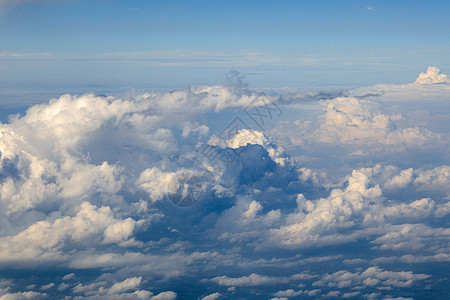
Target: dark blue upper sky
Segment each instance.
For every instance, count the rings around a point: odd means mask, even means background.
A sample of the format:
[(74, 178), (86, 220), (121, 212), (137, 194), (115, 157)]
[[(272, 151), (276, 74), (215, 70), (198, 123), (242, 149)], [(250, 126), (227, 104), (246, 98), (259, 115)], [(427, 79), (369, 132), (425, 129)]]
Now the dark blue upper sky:
[(446, 1), (51, 1), (14, 1), (2, 0), (0, 6), (0, 64), (2, 71), (0, 83), (3, 88), (44, 87), (48, 88), (99, 85), (104, 87), (119, 86), (134, 88), (175, 87), (204, 83), (211, 84), (222, 82), (228, 70), (237, 69), (247, 75), (247, 80), (255, 87), (281, 87), (300, 88), (320, 86), (332, 86), (365, 85), (380, 82), (398, 82), (413, 78), (428, 65), (436, 65), (447, 72), (450, 47), (450, 3)]

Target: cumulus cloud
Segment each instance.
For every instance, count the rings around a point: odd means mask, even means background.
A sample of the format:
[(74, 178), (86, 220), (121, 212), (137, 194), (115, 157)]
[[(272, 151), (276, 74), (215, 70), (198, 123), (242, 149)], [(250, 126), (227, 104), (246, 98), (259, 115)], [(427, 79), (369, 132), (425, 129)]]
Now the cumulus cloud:
[[(344, 189), (336, 189), (332, 190), (329, 197), (313, 201), (308, 200), (301, 194), (298, 195), (297, 202), (297, 212), (287, 216), (287, 222), (288, 224), (277, 229), (271, 229), (271, 238), (274, 244), (283, 245), (287, 247), (307, 247), (313, 244), (328, 244), (348, 242), (355, 238), (353, 235), (334, 235), (335, 229), (339, 228), (343, 229), (352, 227), (360, 214), (366, 209), (368, 203), (375, 202), (379, 202), (382, 195), (381, 189), (378, 185), (371, 187), (369, 186), (370, 178), (364, 170), (354, 170), (352, 175), (348, 180), (348, 186)], [(329, 230), (333, 234), (326, 234)]]
[(129, 278), (121, 282), (116, 283), (112, 286), (109, 289), (107, 293), (110, 294), (116, 294), (120, 292), (128, 291), (128, 290), (137, 288), (140, 284), (142, 280), (142, 277), (132, 277), (134, 278)]
[(222, 295), (220, 293), (216, 292), (215, 293), (202, 297), (201, 300), (214, 300), (219, 299)]
[(324, 121), (316, 131), (312, 138), (316, 138), (319, 142), (353, 144), (360, 144), (376, 146), (381, 145), (392, 147), (420, 146), (425, 143), (430, 142), (440, 137), (424, 128), (412, 127), (399, 128), (399, 121), (403, 119), (402, 114), (390, 115), (379, 112), (376, 104), (368, 100), (361, 100), (354, 98), (345, 97), (332, 100), (328, 103)]
[(247, 129), (243, 128), (245, 129), (241, 129), (225, 139), (222, 137), (214, 135), (209, 139), (208, 144), (214, 146), (218, 146), (224, 148), (239, 149), (240, 147), (244, 147), (250, 144), (259, 145), (264, 147), (268, 153), (271, 158), (277, 163), (283, 166), (285, 163), (286, 159), (282, 148), (277, 146), (269, 141), (266, 137), (261, 131), (251, 129)]
[(0, 294), (0, 299), (3, 300), (16, 300), (35, 299), (44, 299), (48, 296), (46, 295), (48, 294), (31, 291), (27, 292), (24, 292), (8, 293), (1, 294), (1, 291)]
[(450, 83), (450, 80), (446, 74), (442, 74), (438, 68), (436, 67), (430, 66), (425, 73), (420, 73), (415, 82), (417, 84), (431, 84), (446, 83)]
[[(233, 86), (197, 86), (166, 93), (148, 92), (123, 98), (87, 95), (64, 95), (47, 103), (30, 107), (24, 114), (11, 117), (8, 123), (0, 124), (0, 266), (8, 280), (0, 282), (0, 297), (6, 299), (69, 296), (90, 299), (176, 299), (175, 291), (188, 297), (209, 299), (246, 297), (250, 294), (267, 298), (312, 297), (398, 297), (402, 288), (413, 288), (427, 297), (427, 285), (440, 280), (442, 275), (431, 266), (418, 266), (425, 262), (448, 262), (449, 233), (446, 218), (450, 213), (448, 134), (448, 78), (431, 67), (417, 82), (403, 85), (380, 85), (347, 91), (319, 92), (266, 96), (287, 117), (262, 128), (244, 112), (260, 100), (262, 94), (251, 91), (241, 82)], [(189, 195), (197, 199), (191, 206), (168, 202), (175, 195), (181, 199)], [(252, 126), (230, 128), (231, 121), (239, 118)], [(86, 273), (102, 275), (95, 279)], [(298, 274), (298, 267), (309, 270)], [(264, 117), (261, 108), (257, 117)], [(19, 274), (31, 274), (20, 279)], [(395, 263), (391, 271), (385, 269)]]
[(255, 273), (245, 276), (234, 278), (226, 276), (217, 276), (209, 280), (218, 284), (218, 285), (229, 286), (252, 286), (274, 284), (286, 282), (288, 280), (285, 278), (281, 278), (261, 275)]
[(301, 295), (303, 291), (294, 291), (293, 289), (289, 289), (284, 291), (279, 291), (274, 294), (274, 296), (279, 297), (295, 297)]
[(87, 243), (108, 244), (125, 242), (131, 237), (135, 227), (142, 223), (129, 218), (125, 219), (116, 219), (113, 214), (110, 208), (105, 206), (98, 208), (86, 202), (83, 202), (77, 214), (72, 217), (68, 216), (56, 219), (52, 222), (48, 221), (41, 221), (34, 224), (16, 235), (3, 237), (0, 238), (0, 247), (1, 259), (0, 263), (5, 264), (9, 264), (30, 261), (37, 261), (48, 262), (65, 260), (64, 248), (70, 245), (73, 250)]
[[(137, 289), (142, 281), (142, 277), (132, 277), (116, 283), (108, 288), (106, 285), (107, 283), (103, 281), (95, 282), (87, 285), (79, 284), (73, 288), (74, 294), (81, 294), (85, 296), (81, 299), (138, 299), (161, 300), (171, 300), (176, 299), (177, 293), (170, 291), (162, 292), (155, 295), (154, 293), (147, 290), (141, 290)], [(79, 295), (78, 298), (82, 298)]]
[(426, 274), (415, 274), (412, 272), (401, 272), (385, 271), (376, 266), (370, 267), (363, 272), (352, 273), (347, 271), (342, 270), (325, 276), (319, 280), (313, 283), (313, 286), (324, 286), (342, 288), (347, 288), (361, 285), (365, 287), (380, 286), (389, 286), (405, 288), (410, 287), (415, 281), (422, 280), (429, 278), (430, 276)]
[(450, 230), (447, 228), (434, 228), (421, 224), (406, 224), (402, 225), (397, 225), (392, 227), (389, 232), (371, 242), (378, 245), (377, 248), (384, 250), (395, 250), (402, 249), (410, 251), (416, 251), (421, 250), (426, 252), (430, 251), (443, 252), (445, 253), (445, 249), (450, 245)]

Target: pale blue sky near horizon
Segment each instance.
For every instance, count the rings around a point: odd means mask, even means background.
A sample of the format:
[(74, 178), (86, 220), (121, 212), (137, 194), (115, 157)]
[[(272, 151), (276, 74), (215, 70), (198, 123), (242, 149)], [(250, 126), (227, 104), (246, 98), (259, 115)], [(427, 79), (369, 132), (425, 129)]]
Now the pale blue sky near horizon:
[(251, 87), (300, 89), (343, 88), (382, 83), (395, 83), (410, 82), (430, 65), (438, 66), (445, 73), (449, 71), (450, 37), (450, 2), (443, 1), (188, 1), (14, 1), (2, 0), (0, 4), (0, 95), (34, 94), (93, 91), (111, 93), (133, 89), (174, 89), (190, 85), (224, 83), (227, 71), (239, 70)]

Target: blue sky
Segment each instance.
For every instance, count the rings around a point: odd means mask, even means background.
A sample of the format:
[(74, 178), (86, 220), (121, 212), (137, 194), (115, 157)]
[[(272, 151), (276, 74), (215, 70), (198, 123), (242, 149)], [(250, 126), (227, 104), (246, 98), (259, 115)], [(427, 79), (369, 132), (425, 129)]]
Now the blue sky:
[(450, 4), (446, 1), (207, 1), (2, 1), (0, 8), (0, 62), (2, 69), (0, 80), (2, 88), (63, 88), (75, 90), (79, 87), (98, 86), (106, 91), (115, 88), (158, 88), (167, 89), (205, 83), (212, 84), (223, 82), (227, 72), (232, 69), (240, 70), (252, 86), (268, 88), (288, 87), (294, 89), (342, 86), (358, 86), (382, 82), (403, 82), (414, 79), (418, 72), (430, 65), (435, 65), (446, 71), (448, 67), (450, 23), (448, 16)]

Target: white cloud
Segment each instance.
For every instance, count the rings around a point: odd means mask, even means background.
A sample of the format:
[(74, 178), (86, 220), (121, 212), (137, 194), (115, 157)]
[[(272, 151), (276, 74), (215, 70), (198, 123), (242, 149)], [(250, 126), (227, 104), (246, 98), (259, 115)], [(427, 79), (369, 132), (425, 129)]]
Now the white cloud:
[(211, 282), (215, 282), (219, 285), (226, 286), (248, 286), (269, 285), (282, 283), (288, 281), (288, 279), (279, 277), (274, 277), (256, 274), (257, 273), (253, 273), (248, 276), (245, 276), (234, 278), (226, 276), (220, 276), (210, 279)]
[(438, 68), (430, 66), (427, 70), (426, 73), (420, 73), (415, 82), (417, 84), (429, 84), (446, 83), (450, 83), (450, 79), (448, 78), (446, 74), (442, 74)]
[(429, 170), (421, 170), (417, 172), (417, 176), (414, 180), (414, 184), (417, 185), (420, 190), (440, 190), (447, 194), (446, 195), (448, 200), (450, 197), (450, 189), (448, 188), (450, 185), (450, 166), (445, 165)]
[(301, 295), (303, 291), (295, 291), (292, 289), (288, 289), (284, 291), (279, 291), (274, 294), (274, 296), (279, 297), (295, 297)]
[[(73, 292), (78, 295), (82, 294), (85, 296), (81, 299), (138, 299), (161, 300), (172, 300), (176, 298), (177, 294), (171, 291), (162, 292), (156, 295), (148, 290), (138, 290), (137, 288), (141, 285), (142, 277), (132, 277), (116, 283), (109, 287), (106, 281), (99, 281), (86, 285), (80, 283), (73, 288)], [(78, 296), (77, 298), (82, 298)]]
[(329, 101), (326, 111), (324, 122), (320, 125), (319, 129), (313, 134), (317, 136), (318, 141), (331, 143), (336, 142), (345, 144), (362, 143), (366, 145), (388, 145), (391, 147), (404, 147), (408, 145), (419, 146), (438, 137), (427, 130), (415, 127), (398, 128), (398, 121), (404, 117), (401, 114), (389, 115), (379, 112), (376, 104), (367, 100), (360, 100), (356, 98), (343, 97)]
[(75, 249), (81, 246), (93, 243), (100, 244), (120, 243), (126, 241), (130, 238), (135, 227), (142, 223), (129, 218), (123, 220), (115, 218), (110, 208), (105, 206), (98, 208), (84, 201), (81, 205), (76, 215), (72, 217), (68, 216), (57, 219), (53, 221), (41, 221), (32, 225), (25, 230), (13, 236), (9, 236), (0, 238), (0, 262), (3, 264), (19, 263), (29, 261), (64, 261), (66, 258), (64, 247), (70, 246)]
[(54, 283), (50, 283), (46, 285), (43, 285), (41, 288), (41, 290), (46, 290), (50, 289), (56, 285)]
[(36, 299), (45, 299), (47, 298), (47, 294), (46, 293), (42, 293), (31, 291), (27, 292), (23, 292), (11, 293), (0, 294), (0, 300), (17, 300)]
[(388, 232), (382, 236), (375, 239), (372, 243), (379, 245), (378, 248), (384, 250), (395, 250), (402, 249), (410, 251), (416, 251), (420, 250), (431, 251), (441, 251), (445, 252), (446, 245), (449, 245), (450, 241), (450, 229), (446, 228), (434, 228), (421, 224), (404, 224), (402, 225), (395, 225), (389, 228)]
[(365, 287), (384, 286), (390, 286), (402, 288), (411, 287), (415, 282), (429, 278), (430, 278), (430, 275), (422, 274), (415, 274), (412, 272), (403, 272), (385, 271), (376, 266), (367, 268), (364, 272), (357, 272), (353, 273), (342, 270), (332, 274), (326, 275), (319, 280), (313, 283), (313, 286), (321, 286), (336, 287), (341, 289), (361, 285)]
[(220, 298), (221, 297), (223, 296), (220, 293), (216, 292), (215, 293), (202, 297), (201, 300), (215, 300)]
[(176, 299), (177, 295), (176, 293), (171, 291), (166, 291), (168, 292), (162, 292), (157, 295), (151, 297), (150, 299), (153, 300), (172, 300)]
[(142, 278), (143, 277), (133, 277), (125, 280), (121, 282), (116, 283), (108, 289), (108, 294), (115, 294), (133, 289), (136, 289), (141, 284)]
[(344, 189), (336, 189), (332, 190), (328, 198), (324, 198), (314, 201), (307, 200), (304, 196), (300, 194), (297, 199), (297, 212), (287, 216), (287, 225), (283, 226), (278, 229), (271, 229), (270, 233), (272, 244), (288, 247), (307, 247), (314, 244), (328, 244), (348, 242), (356, 238), (349, 235), (345, 235), (327, 234), (328, 231), (333, 232), (338, 228), (344, 229), (353, 226), (358, 217), (367, 207), (368, 203), (373, 202), (378, 202), (383, 193), (378, 185), (369, 188), (370, 178), (366, 170), (354, 170), (351, 177), (348, 180), (348, 186)]
[(70, 280), (74, 278), (75, 277), (75, 273), (71, 273), (67, 274), (61, 279), (66, 280)]
[(283, 158), (283, 149), (270, 142), (264, 135), (261, 131), (250, 129), (241, 129), (233, 135), (226, 139), (226, 137), (219, 137), (215, 135), (211, 136), (208, 142), (209, 145), (218, 146), (222, 148), (226, 148), (237, 149), (240, 147), (244, 147), (249, 144), (260, 145), (264, 147), (274, 161), (283, 166), (284, 166), (285, 162), (285, 158)]
[[(234, 109), (245, 107), (257, 99), (259, 94), (248, 91), (242, 83), (238, 86), (198, 86), (168, 93), (145, 93), (123, 99), (90, 95), (65, 95), (48, 103), (30, 107), (26, 113), (0, 126), (0, 269), (19, 268), (29, 274), (39, 273), (36, 268), (63, 268), (51, 278), (22, 277), (17, 286), (0, 282), (0, 297), (37, 297), (47, 293), (93, 299), (173, 299), (177, 296), (169, 287), (180, 283), (179, 278), (209, 278), (200, 282), (206, 289), (194, 295), (207, 299), (244, 297), (246, 292), (257, 289), (263, 297), (397, 297), (401, 288), (424, 287), (426, 279), (438, 280), (442, 276), (430, 266), (418, 272), (417, 264), (427, 262), (448, 262), (449, 231), (445, 218), (450, 213), (449, 166), (444, 164), (448, 155), (448, 84), (381, 85), (348, 91), (323, 94), (275, 96), (270, 98), (287, 104), (286, 120), (267, 132), (249, 128), (239, 130), (225, 139), (216, 134), (219, 121), (227, 121)], [(205, 197), (193, 208), (180, 209), (163, 201), (169, 192), (190, 193), (189, 186), (183, 179), (197, 177)], [(208, 163), (210, 173), (200, 171), (194, 160), (202, 145), (230, 154), (243, 149), (224, 170)], [(446, 79), (432, 70), (420, 80), (436, 82)], [(93, 281), (82, 269), (105, 272)], [(395, 271), (387, 271), (373, 265), (395, 264)], [(213, 293), (215, 285), (226, 286), (222, 291)], [(309, 111), (300, 110), (305, 101), (309, 101)], [(341, 261), (355, 270), (342, 270)], [(312, 271), (295, 274), (299, 267)], [(323, 265), (332, 268), (323, 275)], [(151, 292), (157, 284), (159, 295)], [(323, 246), (340, 244), (339, 248)]]
[(342, 298), (350, 298), (355, 297), (360, 295), (360, 292), (351, 292), (347, 293), (344, 293), (342, 296)]

